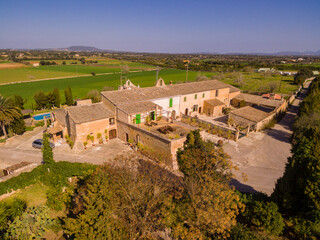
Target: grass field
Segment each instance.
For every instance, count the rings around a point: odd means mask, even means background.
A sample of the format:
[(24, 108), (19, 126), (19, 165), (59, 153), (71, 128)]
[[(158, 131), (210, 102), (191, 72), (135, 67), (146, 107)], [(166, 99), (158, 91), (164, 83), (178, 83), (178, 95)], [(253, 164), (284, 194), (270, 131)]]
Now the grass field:
[[(26, 108), (30, 108), (32, 103), (34, 102), (33, 98), (34, 94), (41, 90), (41, 91), (48, 92), (53, 90), (56, 86), (60, 91), (62, 101), (64, 101), (64, 90), (69, 86), (71, 87), (74, 99), (79, 98), (84, 98), (89, 91), (95, 89), (101, 91), (104, 86), (113, 87), (115, 90), (120, 84), (120, 74), (112, 74), (110, 75), (105, 75), (85, 77), (69, 78), (43, 81), (12, 84), (4, 85), (0, 85), (0, 94), (7, 96), (20, 95), (25, 99), (27, 99)], [(266, 77), (262, 74), (256, 73), (247, 73), (242, 75), (244, 84), (240, 87), (243, 91), (254, 92), (259, 91), (263, 88), (267, 91), (270, 83), (280, 84), (281, 76), (270, 76)], [(142, 87), (155, 86), (156, 71), (146, 71), (144, 72), (129, 73), (128, 77), (135, 85), (139, 85)], [(159, 72), (159, 77), (162, 77), (167, 84), (170, 80), (174, 83), (184, 82), (186, 78), (186, 73), (184, 70), (170, 69), (164, 69)], [(293, 84), (292, 77), (283, 77), (281, 87), (281, 93), (288, 94), (297, 89), (297, 86)], [(222, 81), (232, 85), (237, 86), (232, 75), (233, 74), (225, 74), (221, 80)], [(199, 72), (195, 72), (189, 71), (188, 78), (189, 81), (194, 81)], [(214, 73), (201, 73), (210, 78)]]
[[(269, 92), (270, 90), (270, 86), (271, 84), (277, 87), (275, 91), (278, 93), (287, 94), (293, 93), (292, 92), (298, 89), (297, 85), (294, 84), (292, 76), (287, 76), (275, 75), (277, 74), (265, 76), (264, 74), (258, 73), (242, 73), (243, 79), (243, 85), (242, 83), (240, 87), (235, 81), (235, 78), (232, 73), (230, 74), (225, 74), (222, 80), (224, 82), (235, 86), (246, 92)], [(281, 82), (281, 88), (279, 91), (280, 85), (280, 80)]]
[[(153, 67), (151, 66), (138, 63), (126, 62), (122, 62), (115, 60), (101, 60), (96, 64), (84, 65), (80, 64), (72, 65), (53, 65), (47, 66), (33, 67), (20, 64), (24, 67), (8, 68), (6, 69), (0, 68), (0, 84), (3, 83), (19, 82), (50, 78), (75, 76), (88, 75), (95, 71), (96, 74), (107, 73), (111, 73), (120, 72), (120, 65), (127, 65), (130, 67), (130, 71), (134, 71), (136, 70), (143, 69), (147, 70)], [(62, 59), (56, 62), (62, 62)]]

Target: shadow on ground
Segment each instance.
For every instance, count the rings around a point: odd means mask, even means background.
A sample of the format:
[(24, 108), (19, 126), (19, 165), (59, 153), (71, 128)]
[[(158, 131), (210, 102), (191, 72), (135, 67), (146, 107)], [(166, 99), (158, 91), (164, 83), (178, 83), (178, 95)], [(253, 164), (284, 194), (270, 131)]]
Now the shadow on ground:
[(290, 143), (291, 135), (291, 133), (284, 131), (275, 129), (271, 129), (273, 130), (270, 130), (266, 133), (267, 135), (272, 137), (277, 140), (280, 141), (288, 143)]
[(244, 184), (240, 182), (236, 179), (232, 179), (229, 184), (230, 186), (234, 186), (236, 190), (237, 190), (244, 193), (250, 193), (254, 194), (257, 193), (261, 193), (257, 191), (254, 188), (248, 185)]

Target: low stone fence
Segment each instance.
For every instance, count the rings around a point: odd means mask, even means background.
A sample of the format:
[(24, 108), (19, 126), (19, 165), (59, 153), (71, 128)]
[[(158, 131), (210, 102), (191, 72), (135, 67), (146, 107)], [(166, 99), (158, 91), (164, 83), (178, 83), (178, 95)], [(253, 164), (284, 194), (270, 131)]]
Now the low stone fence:
[(206, 131), (207, 132), (218, 136), (221, 137), (232, 140), (237, 141), (239, 137), (239, 131), (230, 129), (219, 125), (215, 125), (214, 123), (203, 120), (196, 117), (189, 116), (182, 114), (181, 121), (182, 122), (188, 124), (192, 126), (198, 127)]

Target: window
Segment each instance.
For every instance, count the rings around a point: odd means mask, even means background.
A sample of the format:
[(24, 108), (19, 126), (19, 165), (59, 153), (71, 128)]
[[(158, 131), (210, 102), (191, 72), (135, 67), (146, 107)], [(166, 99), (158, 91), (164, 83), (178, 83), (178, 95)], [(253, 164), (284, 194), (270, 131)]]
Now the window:
[(203, 99), (205, 97), (205, 93), (203, 93), (202, 96)]
[(109, 125), (114, 125), (115, 123), (115, 119), (113, 118), (109, 118)]
[(136, 116), (136, 124), (140, 124), (141, 122), (141, 116), (142, 115), (138, 114)]
[(172, 107), (173, 105), (173, 100), (174, 99), (170, 98), (169, 103), (169, 107)]
[(188, 101), (187, 100), (187, 97), (184, 97), (184, 102)]
[(194, 99), (197, 99), (197, 94), (195, 94), (194, 97)]
[(219, 94), (219, 90), (216, 90), (216, 96), (217, 98)]

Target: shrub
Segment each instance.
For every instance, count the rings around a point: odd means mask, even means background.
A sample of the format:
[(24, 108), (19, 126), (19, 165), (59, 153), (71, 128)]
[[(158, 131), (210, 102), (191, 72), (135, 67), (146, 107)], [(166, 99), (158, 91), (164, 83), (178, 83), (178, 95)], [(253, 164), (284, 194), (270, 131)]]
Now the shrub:
[(35, 124), (36, 127), (43, 127), (44, 126), (44, 122), (42, 119), (41, 121), (37, 121)]
[(50, 187), (46, 195), (47, 196), (47, 200), (46, 205), (50, 208), (57, 211), (62, 210), (64, 201), (63, 194), (61, 188), (62, 187)]
[(6, 139), (0, 139), (0, 143), (5, 143), (6, 141)]
[(273, 202), (252, 201), (247, 204), (246, 210), (243, 214), (244, 218), (245, 218), (247, 223), (252, 226), (260, 230), (264, 230), (269, 233), (274, 235), (278, 235), (282, 233), (283, 230), (285, 225), (283, 219), (281, 215), (278, 211), (278, 206)]
[(34, 127), (30, 126), (26, 126), (26, 129), (24, 130), (29, 131), (33, 131), (34, 129)]
[(53, 222), (49, 215), (49, 209), (45, 206), (41, 206), (34, 207), (29, 207), (22, 215), (18, 217), (9, 225), (7, 237), (11, 237), (13, 239), (32, 239), (36, 238), (37, 239), (41, 238), (44, 233), (48, 230)]

